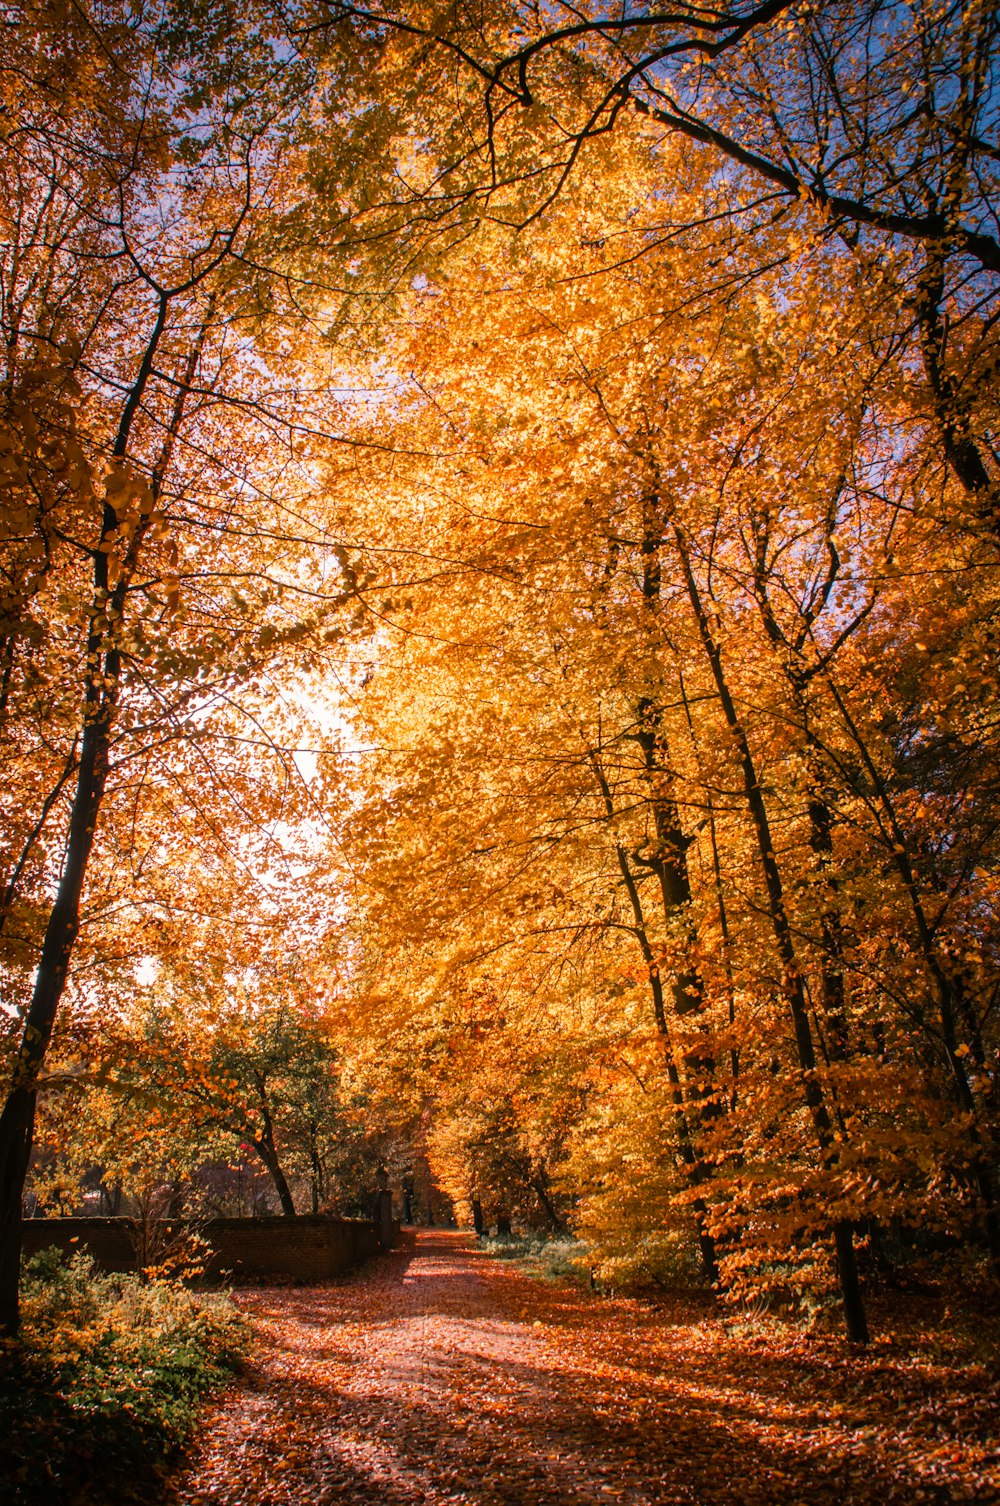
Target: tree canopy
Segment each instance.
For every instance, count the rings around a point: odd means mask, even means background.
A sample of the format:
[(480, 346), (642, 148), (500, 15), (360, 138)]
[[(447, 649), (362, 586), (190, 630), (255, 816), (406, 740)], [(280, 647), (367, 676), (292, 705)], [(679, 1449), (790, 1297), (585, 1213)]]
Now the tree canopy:
[(130, 1134), (178, 1169), (256, 1155), (283, 1210), (356, 1205), (377, 1176), (424, 1165), (462, 1216), (577, 1232), (609, 1278), (652, 1280), (695, 1269), (723, 1294), (841, 1301), (849, 1337), (866, 1340), (865, 1281), (921, 1240), (1000, 1263), (996, 1178), (998, 1033), (997, 578), (997, 20), (994, 6), (783, 2), (658, 11), (557, 7), (158, 4), (28, 5), (0, 39), (3, 113), (0, 704), (7, 779), (2, 799), (5, 1103), (0, 1120), (0, 1319), (15, 1325), (19, 1219), (34, 1137), (57, 1162), (112, 1171)]

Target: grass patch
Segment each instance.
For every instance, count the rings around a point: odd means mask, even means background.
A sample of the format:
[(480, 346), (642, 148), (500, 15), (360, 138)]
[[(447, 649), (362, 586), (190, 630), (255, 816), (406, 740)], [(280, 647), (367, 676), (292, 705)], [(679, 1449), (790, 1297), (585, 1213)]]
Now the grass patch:
[(585, 1243), (568, 1237), (556, 1238), (540, 1236), (523, 1236), (512, 1235), (481, 1238), (480, 1247), (493, 1258), (514, 1260), (533, 1278), (555, 1282), (569, 1280), (589, 1285), (592, 1255)]
[(149, 1498), (149, 1472), (160, 1466), (193, 1431), (204, 1398), (227, 1382), (247, 1354), (250, 1328), (226, 1295), (197, 1293), (167, 1281), (144, 1283), (138, 1276), (97, 1274), (84, 1254), (67, 1259), (55, 1249), (42, 1252), (26, 1264), (22, 1285), (22, 1331), (17, 1341), (4, 1343), (0, 1352), (0, 1436), (4, 1441), (0, 1478), (0, 1494), (6, 1506), (82, 1506)]
[(550, 1281), (570, 1281), (589, 1286), (606, 1295), (658, 1296), (664, 1291), (699, 1291), (703, 1284), (696, 1256), (670, 1230), (656, 1236), (623, 1241), (620, 1250), (605, 1240), (599, 1245), (570, 1237), (515, 1235), (479, 1238), (480, 1248), (495, 1258), (515, 1260), (531, 1276)]

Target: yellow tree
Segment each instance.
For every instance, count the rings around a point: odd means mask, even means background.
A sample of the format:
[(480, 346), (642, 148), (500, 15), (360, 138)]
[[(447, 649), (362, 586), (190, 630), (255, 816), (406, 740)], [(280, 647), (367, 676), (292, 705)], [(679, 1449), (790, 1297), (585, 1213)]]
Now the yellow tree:
[[(10, 1069), (0, 1128), (0, 1323), (15, 1326), (21, 1188), (30, 1148), (37, 1082), (69, 975), (103, 810), (116, 804), (108, 845), (141, 871), (143, 855), (132, 847), (136, 813), (162, 780), (186, 785), (190, 818), (199, 815), (198, 782), (227, 786), (228, 818), (265, 833), (281, 816), (287, 782), (264, 786), (249, 751), (276, 758), (276, 719), (262, 727), (258, 713), (267, 666), (310, 636), (318, 643), (344, 593), (331, 540), (316, 508), (309, 452), (330, 439), (328, 390), (303, 392), (301, 354), (291, 350), (290, 329), (309, 329), (265, 255), (265, 232), (275, 224), (296, 156), (290, 137), (304, 75), (276, 52), (265, 19), (226, 17), (216, 31), (179, 26), (169, 6), (81, 13), (62, 39), (61, 63), (49, 69), (55, 14), (40, 6), (5, 33), (7, 89), (21, 116), (4, 141), (9, 251), (4, 267), (5, 451), (11, 488), (4, 543), (9, 612), (4, 620), (3, 687), (13, 810), (4, 827)], [(224, 844), (230, 833), (205, 818), (203, 836)]]
[[(942, 883), (940, 863), (916, 877), (893, 790), (918, 772), (891, 728), (900, 700), (872, 700), (872, 672), (914, 579), (926, 578), (937, 614), (972, 644), (993, 612), (989, 592), (968, 621), (966, 604), (987, 579), (989, 545), (938, 520), (963, 510), (955, 478), (940, 498), (939, 436), (897, 330), (912, 271), (910, 252), (883, 259), (874, 307), (870, 268), (830, 255), (811, 212), (773, 229), (769, 258), (713, 220), (704, 166), (641, 137), (601, 182), (601, 207), (565, 196), (531, 244), (502, 236), (471, 246), (415, 293), (390, 360), (401, 379), (384, 405), (396, 423), (397, 457), (357, 473), (371, 560), (403, 561), (368, 603), (381, 624), (358, 710), (371, 792), (351, 845), (366, 886), (358, 903), (379, 1007), (394, 1007), (401, 973), (410, 1005), (432, 1004), (444, 956), (463, 971), (492, 969), (535, 999), (567, 951), (626, 934), (638, 949), (669, 1072), (676, 1074), (676, 1143), (692, 1150), (685, 1199), (727, 1239), (727, 1280), (798, 1248), (807, 1263), (830, 1234), (851, 1337), (866, 1336), (852, 1244), (859, 1221), (908, 1209), (916, 1219), (938, 1203), (941, 1172), (959, 1156), (953, 1210), (971, 1189), (990, 1228), (988, 1102), (960, 1070), (974, 1043), (948, 1044), (955, 1016), (939, 924), (982, 900), (981, 883), (959, 864), (928, 921), (928, 898)], [(987, 729), (977, 727), (960, 841), (982, 856), (991, 830)], [(668, 164), (680, 223), (710, 220), (705, 231), (661, 235), (653, 185)], [(919, 1039), (905, 1116), (898, 1113), (899, 1051)], [(896, 980), (870, 973), (873, 948), (885, 962), (895, 947), (906, 951)], [(938, 854), (956, 843), (942, 800), (933, 819)], [(962, 1116), (943, 1133), (939, 1106), (954, 1093)], [(925, 1005), (899, 1007), (917, 977)]]

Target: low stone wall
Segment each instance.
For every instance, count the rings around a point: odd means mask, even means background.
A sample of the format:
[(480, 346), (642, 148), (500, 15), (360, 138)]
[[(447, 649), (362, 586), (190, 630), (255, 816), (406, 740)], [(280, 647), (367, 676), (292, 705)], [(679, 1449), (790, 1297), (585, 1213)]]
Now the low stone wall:
[[(205, 1273), (208, 1280), (248, 1280), (279, 1277), (305, 1283), (324, 1280), (348, 1271), (384, 1248), (376, 1222), (318, 1216), (213, 1219), (199, 1229), (213, 1250)], [(22, 1251), (24, 1260), (43, 1249), (56, 1246), (68, 1253), (85, 1249), (100, 1269), (111, 1272), (134, 1270), (136, 1257), (127, 1218), (41, 1218), (22, 1221)]]

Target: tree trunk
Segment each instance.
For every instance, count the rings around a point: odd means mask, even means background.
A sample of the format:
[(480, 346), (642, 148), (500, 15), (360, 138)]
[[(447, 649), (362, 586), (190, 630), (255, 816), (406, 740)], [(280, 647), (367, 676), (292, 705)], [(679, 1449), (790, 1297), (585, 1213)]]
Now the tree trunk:
[(36, 1094), (22, 1087), (10, 1092), (0, 1118), (0, 1333), (13, 1336), (17, 1331), (19, 1319), (19, 1282), (20, 1272), (22, 1195), (30, 1157)]
[[(832, 1121), (816, 1074), (816, 1058), (802, 978), (767, 813), (746, 731), (740, 719), (723, 668), (721, 653), (708, 621), (681, 528), (674, 523), (674, 535), (688, 596), (736, 752), (764, 875), (771, 924), (784, 974), (784, 985), (802, 1077), (804, 1099), (809, 1109), (823, 1160), (832, 1168), (836, 1159)], [(851, 1225), (839, 1220), (833, 1231), (845, 1323), (850, 1340), (866, 1345), (869, 1335), (860, 1288)]]
[[(634, 931), (648, 972), (656, 1027), (663, 1044), (664, 1060), (675, 1116), (678, 1140), (678, 1153), (693, 1183), (697, 1186), (707, 1180), (707, 1169), (696, 1151), (687, 1114), (683, 1087), (674, 1057), (664, 1002), (662, 981), (645, 925), (645, 919), (637, 883), (624, 848), (616, 842), (616, 856), (634, 918)], [(714, 1238), (706, 1229), (707, 1207), (700, 1197), (692, 1205), (697, 1239), (705, 1276), (712, 1286), (719, 1280)], [(614, 805), (606, 775), (596, 753), (588, 749), (591, 764), (610, 821), (614, 815)]]
[(318, 1146), (318, 1132), (316, 1124), (311, 1124), (310, 1129), (311, 1135), (309, 1152), (311, 1172), (311, 1205), (313, 1214), (317, 1215), (319, 1211), (323, 1188), (323, 1167)]
[[(727, 994), (727, 1011), (731, 1037), (729, 1054), (731, 1081), (727, 1109), (734, 1114), (738, 1105), (739, 1049), (735, 1041), (736, 991), (732, 961), (733, 951), (725, 895), (714, 802), (710, 790), (706, 787), (703, 797), (706, 805), (715, 890)], [(700, 764), (701, 752), (682, 672), (679, 675), (679, 688), (691, 740)]]
[[(673, 916), (683, 916), (686, 922), (686, 941), (692, 953), (698, 941), (690, 922), (691, 890), (687, 859), (688, 841), (681, 824), (670, 767), (670, 751), (666, 738), (658, 687), (640, 698), (637, 707), (637, 740), (642, 751), (645, 779), (649, 789), (657, 846), (653, 864), (660, 890), (665, 924), (669, 927)], [(647, 608), (647, 630), (653, 638), (659, 623), (661, 588), (660, 550), (664, 539), (654, 496), (645, 499), (641, 552), (643, 564), (642, 594)], [(689, 965), (676, 972), (671, 983), (675, 1016), (700, 1015), (704, 1004), (704, 984), (699, 972)], [(696, 1098), (711, 1092), (715, 1060), (710, 1052), (689, 1053), (684, 1062), (694, 1081)]]
[(37, 1083), (67, 977), (73, 947), (78, 933), (81, 895), (107, 776), (108, 739), (112, 709), (98, 700), (83, 735), (77, 784), (70, 820), (63, 871), (44, 937), (31, 1002), (27, 1012), (9, 1094), (0, 1117), (0, 1332), (17, 1332), (22, 1198), (31, 1152)]
[(540, 1174), (531, 1181), (531, 1185), (537, 1196), (554, 1234), (565, 1234), (565, 1225), (557, 1213), (546, 1188), (544, 1174)]
[(1000, 515), (996, 492), (974, 436), (970, 416), (970, 401), (956, 384), (946, 366), (946, 330), (940, 313), (945, 290), (944, 252), (939, 246), (931, 249), (920, 281), (917, 307), (923, 362), (947, 464), (967, 495), (977, 504), (977, 514), (995, 530), (1000, 529)]
[[(118, 583), (109, 589), (109, 545), (118, 534), (119, 520), (114, 508), (104, 500), (100, 542), (93, 555), (93, 599), (87, 641), (80, 755), (60, 882), (46, 928), (33, 991), (12, 1076), (11, 1090), (0, 1117), (0, 1334), (17, 1332), (22, 1198), (31, 1152), (37, 1083), (65, 985), (78, 931), (81, 899), (107, 779), (110, 736), (118, 702), (122, 668), (121, 648), (108, 634), (112, 620), (124, 622), (126, 592), (152, 514), (143, 517), (132, 536)], [(155, 355), (166, 324), (170, 294), (160, 290), (157, 315), (134, 383), (124, 404), (111, 455), (117, 461), (126, 461), (134, 422), (153, 370)], [(153, 495), (158, 496), (183, 416), (186, 397), (205, 339), (214, 302), (210, 301), (209, 312), (189, 353), (186, 378), (179, 386), (158, 462), (151, 475)]]
[(297, 1216), (294, 1204), (288, 1185), (274, 1148), (264, 1137), (253, 1139), (253, 1145), (271, 1177), (279, 1198), (283, 1216), (290, 1217)]
[(865, 1309), (858, 1272), (852, 1224), (847, 1220), (841, 1220), (835, 1225), (834, 1232), (838, 1274), (848, 1336), (851, 1341), (864, 1346), (868, 1343), (869, 1335)]

